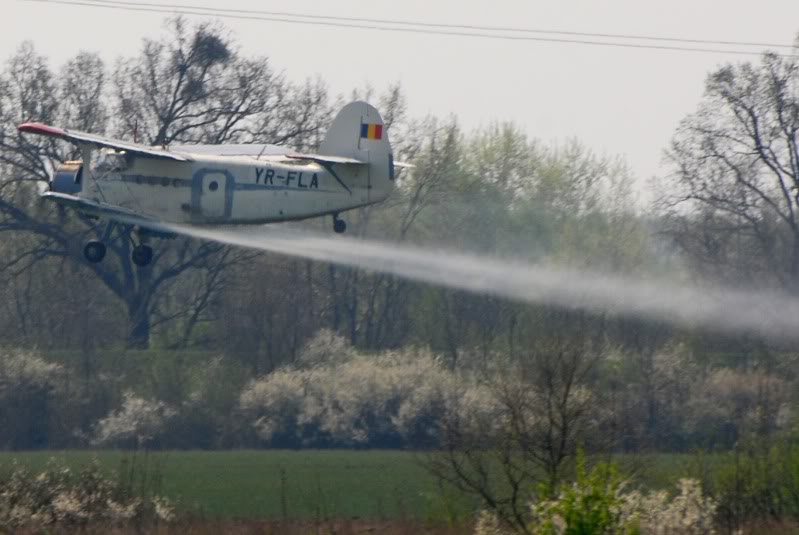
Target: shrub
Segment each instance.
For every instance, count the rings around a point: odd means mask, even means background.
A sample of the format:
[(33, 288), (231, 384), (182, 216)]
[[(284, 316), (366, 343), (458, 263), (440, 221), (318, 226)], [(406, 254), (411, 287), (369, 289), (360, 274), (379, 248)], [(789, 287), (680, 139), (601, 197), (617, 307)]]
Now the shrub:
[(286, 368), (274, 372), (250, 384), (240, 395), (240, 407), (246, 419), (263, 441), (271, 446), (352, 446), (395, 447), (409, 445), (424, 447), (436, 444), (442, 420), (451, 414), (460, 414), (463, 418), (480, 419), (492, 406), (490, 398), (479, 386), (447, 369), (430, 353), (417, 351), (408, 351), (366, 356), (351, 353), (347, 361), (339, 359), (328, 363), (318, 362), (314, 367), (298, 369)]
[(717, 506), (714, 500), (703, 495), (702, 487), (696, 479), (681, 479), (678, 483), (679, 493), (671, 499), (665, 491), (645, 493), (635, 491), (622, 495), (622, 524), (632, 531), (647, 535), (701, 535), (714, 533), (714, 517)]
[(479, 512), (475, 528), (475, 535), (511, 535), (512, 531), (502, 524), (494, 513), (484, 510)]
[(353, 350), (346, 339), (329, 329), (320, 329), (316, 334), (307, 341), (302, 350), (296, 364), (296, 368), (328, 367), (335, 364), (347, 362), (353, 354)]
[(30, 449), (50, 446), (54, 428), (59, 427), (57, 410), (67, 404), (68, 395), (65, 391), (65, 370), (59, 365), (48, 363), (35, 355), (19, 351), (0, 351), (0, 447), (16, 449)]
[(716, 518), (719, 525), (731, 532), (752, 523), (799, 521), (799, 449), (791, 441), (770, 447), (755, 443), (750, 447), (739, 447), (733, 452), (718, 455), (709, 459), (708, 467), (698, 462), (695, 470), (703, 476), (703, 483), (708, 492), (718, 503)]
[(159, 438), (169, 420), (177, 414), (175, 410), (158, 401), (145, 400), (136, 396), (130, 392), (125, 392), (122, 408), (99, 421), (96, 427), (94, 444), (107, 446), (112, 445), (116, 446), (139, 447), (150, 446)]
[[(678, 493), (672, 497), (664, 491), (644, 493), (636, 490), (625, 492), (625, 483), (614, 464), (599, 463), (590, 472), (586, 470), (584, 457), (578, 455), (576, 477), (574, 483), (562, 487), (555, 498), (532, 503), (530, 509), (531, 513), (526, 532), (536, 535), (710, 535), (714, 533), (714, 517), (717, 508), (714, 500), (703, 495), (699, 481), (686, 479), (679, 480)], [(493, 514), (484, 511), (478, 516), (475, 535), (507, 535), (513, 530), (508, 526), (503, 526)], [(548, 489), (543, 487), (538, 491), (541, 496), (548, 494)]]
[(174, 511), (168, 501), (160, 497), (145, 499), (133, 496), (125, 486), (116, 481), (105, 478), (95, 462), (76, 474), (66, 467), (60, 466), (51, 461), (45, 470), (38, 474), (17, 466), (1, 481), (2, 489), (0, 493), (0, 525), (6, 527), (60, 525), (83, 525), (100, 521), (119, 523), (153, 521), (168, 521), (174, 518)]
[(298, 428), (303, 417), (305, 390), (311, 379), (312, 371), (278, 370), (260, 380), (252, 382), (240, 395), (240, 407), (247, 416), (259, 437), (266, 442), (278, 446), (296, 446), (297, 435), (302, 433)]
[[(539, 502), (532, 505), (531, 532), (537, 535), (576, 535), (624, 533), (629, 531), (628, 526), (629, 522), (624, 519), (622, 504), (624, 499), (621, 493), (623, 482), (614, 464), (600, 463), (589, 472), (586, 471), (584, 456), (578, 454), (576, 480), (572, 485), (564, 487), (556, 499)], [(546, 493), (547, 489), (541, 488), (541, 494)]]
[(696, 385), (691, 396), (689, 416), (685, 424), (697, 439), (701, 439), (708, 447), (719, 446), (730, 448), (747, 435), (756, 434), (767, 436), (786, 427), (790, 420), (790, 391), (789, 384), (781, 378), (755, 370), (740, 370), (721, 368), (712, 372), (701, 384)]

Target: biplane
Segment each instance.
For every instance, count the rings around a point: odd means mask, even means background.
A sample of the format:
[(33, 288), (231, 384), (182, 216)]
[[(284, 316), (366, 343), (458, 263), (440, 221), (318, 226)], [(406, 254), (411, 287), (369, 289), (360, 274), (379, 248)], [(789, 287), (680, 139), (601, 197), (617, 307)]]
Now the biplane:
[(52, 169), (48, 180), (42, 183), (39, 192), (43, 198), (107, 221), (102, 239), (86, 242), (83, 251), (86, 260), (94, 263), (102, 261), (106, 253), (106, 244), (115, 225), (134, 226), (138, 240), (132, 251), (132, 261), (139, 266), (147, 266), (154, 255), (147, 238), (157, 232), (159, 223), (195, 225), (230, 225), (270, 223), (332, 215), (334, 232), (342, 233), (346, 230), (346, 222), (338, 217), (341, 212), (383, 201), (389, 196), (394, 186), (395, 168), (406, 165), (394, 162), (388, 133), (378, 111), (366, 102), (353, 102), (341, 108), (315, 155), (300, 153), (279, 146), (255, 144), (148, 146), (36, 123), (18, 125), (19, 132), (57, 138), (74, 144), (80, 152), (82, 160), (66, 162)]

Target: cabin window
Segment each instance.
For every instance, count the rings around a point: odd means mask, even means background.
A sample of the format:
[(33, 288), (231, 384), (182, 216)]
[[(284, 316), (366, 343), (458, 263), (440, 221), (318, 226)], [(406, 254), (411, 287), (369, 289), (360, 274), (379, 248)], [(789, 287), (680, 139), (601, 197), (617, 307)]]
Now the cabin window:
[(126, 155), (124, 152), (107, 151), (100, 151), (97, 158), (96, 165), (97, 171), (104, 172), (118, 172), (123, 171), (128, 168), (127, 164)]

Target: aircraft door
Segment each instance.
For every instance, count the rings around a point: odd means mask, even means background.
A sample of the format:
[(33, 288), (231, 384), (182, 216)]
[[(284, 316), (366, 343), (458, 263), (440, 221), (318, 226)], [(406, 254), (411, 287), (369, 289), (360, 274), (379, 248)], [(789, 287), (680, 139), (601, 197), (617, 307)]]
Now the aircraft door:
[(207, 217), (220, 218), (225, 215), (225, 186), (226, 179), (224, 175), (220, 173), (213, 173), (203, 177), (203, 192), (201, 198), (201, 210), (203, 215)]

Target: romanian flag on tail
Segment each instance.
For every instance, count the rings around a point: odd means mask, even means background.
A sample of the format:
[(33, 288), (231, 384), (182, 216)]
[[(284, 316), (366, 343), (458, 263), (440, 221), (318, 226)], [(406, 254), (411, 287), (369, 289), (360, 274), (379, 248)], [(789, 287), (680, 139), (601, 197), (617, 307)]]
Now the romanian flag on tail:
[(383, 125), (379, 124), (361, 124), (361, 133), (360, 137), (363, 139), (376, 140), (381, 140), (383, 131)]

